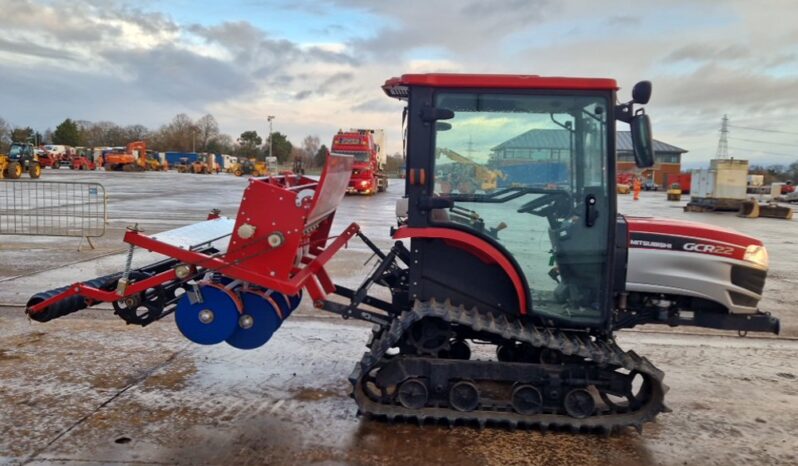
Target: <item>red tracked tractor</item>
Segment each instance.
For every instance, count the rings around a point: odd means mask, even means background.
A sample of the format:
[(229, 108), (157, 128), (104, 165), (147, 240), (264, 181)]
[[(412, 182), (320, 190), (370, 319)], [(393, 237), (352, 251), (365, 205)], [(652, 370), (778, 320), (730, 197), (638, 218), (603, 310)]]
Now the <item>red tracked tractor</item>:
[[(131, 229), (124, 236), (129, 245), (168, 256), (166, 260), (135, 270), (128, 261), (123, 272), (33, 295), (26, 310), (33, 320), (47, 321), (104, 301), (113, 303), (117, 315), (129, 323), (147, 325), (173, 312), (179, 331), (198, 344), (226, 343), (243, 350), (264, 345), (306, 294), (316, 308), (376, 324), (366, 352), (349, 377), (359, 412), (381, 419), (515, 426), (610, 432), (629, 426), (639, 428), (665, 409), (663, 375), (648, 359), (617, 347), (614, 331), (648, 323), (778, 332), (778, 320), (757, 309), (768, 267), (766, 251), (759, 240), (702, 225), (617, 216), (614, 135), (617, 120), (631, 125), (638, 165), (649, 166), (653, 159), (649, 119), (635, 104), (647, 104), (652, 87), (646, 81), (634, 86), (632, 102), (617, 104), (615, 80), (528, 76), (435, 74), (388, 79), (383, 88), (389, 96), (406, 101), (407, 170), (405, 195), (397, 205), (397, 223), (390, 231), (395, 243), (383, 252), (353, 224), (330, 237), (333, 215), (347, 188), (353, 161), (349, 155), (332, 154), (319, 181), (295, 174), (250, 179), (235, 220), (212, 214), (207, 221), (150, 236)], [(441, 190), (435, 179), (449, 158), (436, 156), (444, 150), (467, 155), (475, 164), (490, 165), (492, 158), (514, 156), (535, 164), (537, 148), (514, 154), (469, 152), (473, 138), (481, 147), (501, 147), (501, 143), (533, 129), (558, 130), (570, 148), (556, 153), (556, 179), (541, 179), (540, 171), (526, 170), (530, 180), (516, 179), (511, 186), (488, 190)], [(344, 244), (357, 237), (373, 250), (380, 262), (356, 290), (333, 284), (324, 265)], [(371, 293), (374, 286), (386, 287), (389, 301)], [(554, 156), (544, 153), (548, 167)]]

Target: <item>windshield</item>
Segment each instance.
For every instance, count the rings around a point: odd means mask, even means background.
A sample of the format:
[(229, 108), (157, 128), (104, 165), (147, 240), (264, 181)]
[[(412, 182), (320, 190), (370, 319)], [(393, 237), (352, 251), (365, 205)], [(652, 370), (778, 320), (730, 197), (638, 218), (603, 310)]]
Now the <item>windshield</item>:
[[(437, 94), (435, 107), (452, 110), (455, 117), (436, 123), (435, 144), (435, 195), (453, 200), (454, 208), (430, 214), (432, 223), (451, 222), (474, 229), (497, 240), (517, 261), (527, 279), (536, 309), (558, 314), (569, 313), (570, 318), (577, 308), (584, 318), (596, 318), (601, 310), (604, 268), (606, 262), (608, 214), (607, 164), (607, 98), (594, 95), (544, 95), (449, 92)], [(601, 211), (594, 219), (592, 212)]]
[(355, 151), (337, 150), (333, 150), (334, 153), (349, 155), (353, 156), (355, 162), (368, 162), (370, 158), (369, 156), (369, 152), (365, 151)]
[(21, 145), (16, 145), (16, 144), (11, 146), (9, 152), (9, 156), (13, 158), (19, 157), (25, 153), (25, 146)]

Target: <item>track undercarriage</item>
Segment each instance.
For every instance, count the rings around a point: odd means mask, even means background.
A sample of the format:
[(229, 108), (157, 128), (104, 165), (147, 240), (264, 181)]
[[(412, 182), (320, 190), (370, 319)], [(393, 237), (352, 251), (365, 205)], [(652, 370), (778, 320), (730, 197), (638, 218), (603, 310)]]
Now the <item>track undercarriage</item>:
[[(597, 339), (584, 333), (537, 327), (504, 317), (454, 306), (447, 302), (421, 302), (383, 326), (375, 326), (367, 351), (350, 376), (354, 397), (362, 414), (384, 419), (454, 424), (495, 425), (518, 428), (562, 429), (586, 432), (612, 432), (630, 425), (638, 429), (665, 409), (663, 398), (667, 388), (662, 382), (663, 374), (646, 359), (631, 352), (623, 352), (614, 342)], [(466, 340), (495, 348), (497, 356), (492, 360), (474, 360)]]

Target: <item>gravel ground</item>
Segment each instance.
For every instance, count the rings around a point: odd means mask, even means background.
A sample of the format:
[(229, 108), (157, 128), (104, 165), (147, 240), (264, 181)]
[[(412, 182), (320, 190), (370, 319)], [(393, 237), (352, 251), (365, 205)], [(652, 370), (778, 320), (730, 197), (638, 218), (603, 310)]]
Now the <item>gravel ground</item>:
[[(798, 423), (798, 366), (794, 358), (798, 342), (790, 338), (738, 338), (711, 331), (712, 335), (675, 333), (658, 327), (650, 331), (621, 332), (620, 346), (637, 351), (665, 371), (671, 413), (663, 414), (640, 435), (632, 431), (611, 437), (518, 431), (383, 424), (357, 418), (346, 378), (363, 351), (369, 327), (319, 314), (305, 303), (266, 346), (253, 351), (238, 351), (226, 346), (203, 347), (187, 343), (168, 319), (146, 328), (133, 328), (101, 311), (87, 311), (43, 325), (26, 320), (21, 306), (33, 292), (119, 270), (125, 257), (117, 253), (125, 226), (138, 222), (149, 234), (200, 220), (214, 206), (233, 216), (247, 180), (226, 175), (179, 175), (175, 173), (83, 173), (47, 170), (43, 179), (102, 182), (109, 191), (109, 231), (92, 251), (76, 252), (77, 240), (3, 236), (0, 253), (0, 463), (57, 464), (405, 464), (409, 462), (429, 464), (796, 464)], [(796, 223), (770, 219), (744, 220), (729, 214), (684, 214), (677, 204), (665, 202), (663, 193), (645, 193), (639, 203), (624, 195), (620, 201), (622, 213), (691, 219), (730, 227), (763, 239), (771, 254), (771, 270), (762, 306), (781, 318), (785, 336), (798, 336), (792, 289), (796, 286)], [(393, 204), (402, 190), (402, 182), (394, 179), (388, 194), (368, 198), (347, 196), (339, 210), (334, 231), (355, 220), (380, 247), (390, 247), (387, 228), (393, 224)], [(370, 254), (364, 246), (354, 242), (330, 264), (331, 275), (343, 285), (357, 285)], [(136, 253), (137, 263), (152, 262), (153, 255)]]

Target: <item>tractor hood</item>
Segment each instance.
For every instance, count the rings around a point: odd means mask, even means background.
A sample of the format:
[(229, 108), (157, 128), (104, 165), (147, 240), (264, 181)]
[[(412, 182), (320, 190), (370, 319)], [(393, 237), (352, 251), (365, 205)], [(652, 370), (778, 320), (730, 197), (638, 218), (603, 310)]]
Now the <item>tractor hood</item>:
[(632, 217), (626, 216), (630, 233), (650, 233), (672, 235), (726, 243), (732, 245), (746, 247), (750, 245), (762, 245), (761, 241), (755, 238), (730, 229), (697, 222), (651, 217)]
[[(629, 248), (636, 248), (670, 250), (705, 254), (755, 262), (766, 267), (767, 262), (765, 249), (761, 241), (733, 230), (702, 223), (670, 219), (647, 217), (625, 217), (629, 227)], [(752, 260), (752, 255), (764, 255), (764, 261)]]

